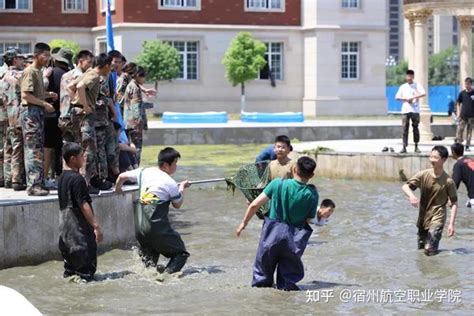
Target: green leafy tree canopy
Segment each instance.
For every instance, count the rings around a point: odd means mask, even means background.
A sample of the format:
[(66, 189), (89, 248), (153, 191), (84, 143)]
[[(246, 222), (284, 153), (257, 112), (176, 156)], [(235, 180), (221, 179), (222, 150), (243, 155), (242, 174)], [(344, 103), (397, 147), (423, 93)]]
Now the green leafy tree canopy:
[(265, 57), (266, 48), (265, 44), (260, 41), (253, 38), (250, 33), (245, 32), (241, 32), (233, 39), (229, 48), (226, 52), (222, 62), (226, 68), (226, 76), (233, 86), (244, 83), (250, 80), (254, 80), (257, 76), (259, 72), (266, 63)]
[(137, 64), (143, 67), (146, 71), (148, 80), (155, 82), (156, 87), (159, 81), (168, 80), (172, 80), (178, 77), (179, 75), (181, 65), (178, 51), (169, 45), (158, 40), (152, 41), (145, 41), (143, 45), (144, 50), (136, 59)]
[(389, 86), (398, 86), (404, 83), (405, 83), (406, 72), (408, 69), (408, 62), (403, 60), (399, 62), (396, 66), (388, 67), (386, 69), (386, 85)]

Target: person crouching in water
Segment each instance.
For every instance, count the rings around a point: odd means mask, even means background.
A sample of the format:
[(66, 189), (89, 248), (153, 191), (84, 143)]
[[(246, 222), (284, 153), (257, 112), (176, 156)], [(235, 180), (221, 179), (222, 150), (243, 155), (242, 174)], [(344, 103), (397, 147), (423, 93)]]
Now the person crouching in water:
[(311, 157), (301, 157), (292, 169), (293, 179), (283, 179), (279, 178), (272, 181), (264, 190), (249, 206), (243, 219), (236, 232), (238, 238), (255, 213), (262, 205), (271, 199), (271, 205), (269, 215), (265, 217), (253, 270), (252, 287), (272, 287), (274, 283), (274, 273), (277, 269), (277, 288), (283, 290), (300, 290), (296, 284), (304, 277), (304, 267), (301, 259), (312, 231), (308, 223), (315, 217), (319, 198), (316, 188), (307, 182), (315, 175), (316, 163)]
[(58, 196), (61, 213), (60, 218), (60, 226), (59, 249), (64, 260), (64, 278), (76, 275), (86, 281), (92, 281), (97, 268), (97, 243), (103, 240), (103, 234), (92, 209), (92, 202), (86, 182), (79, 172), (85, 161), (82, 149), (79, 144), (70, 142), (64, 144), (62, 150), (65, 163), (65, 169), (60, 176), (58, 180)]
[[(451, 204), (451, 215), (448, 230), (448, 236), (453, 236), (455, 232), (455, 220), (457, 212), (457, 192), (455, 183), (444, 170), (443, 166), (448, 157), (448, 150), (443, 146), (434, 146), (431, 152), (430, 161), (432, 168), (420, 171), (410, 179), (403, 185), (402, 189), (408, 198), (412, 206), (419, 208), (419, 214), (417, 223), (418, 231), (418, 249), (424, 249), (425, 254), (428, 256), (436, 255), (441, 238), (447, 215), (446, 206), (449, 200)], [(420, 200), (415, 196), (413, 191), (420, 188)]]
[[(126, 180), (138, 182), (140, 195), (139, 204), (135, 211), (135, 225), (136, 237), (139, 243), (139, 253), (146, 266), (156, 267), (158, 271), (171, 274), (180, 271), (185, 264), (189, 255), (179, 233), (171, 227), (168, 217), (170, 203), (176, 210), (182, 206), (184, 199), (184, 190), (190, 186), (189, 181), (184, 181), (178, 184), (170, 176), (175, 173), (180, 153), (171, 147), (167, 147), (160, 151), (158, 157), (158, 167), (141, 168), (119, 174), (116, 184), (116, 192), (122, 192), (122, 185)], [(161, 254), (170, 259), (166, 267), (157, 264)]]

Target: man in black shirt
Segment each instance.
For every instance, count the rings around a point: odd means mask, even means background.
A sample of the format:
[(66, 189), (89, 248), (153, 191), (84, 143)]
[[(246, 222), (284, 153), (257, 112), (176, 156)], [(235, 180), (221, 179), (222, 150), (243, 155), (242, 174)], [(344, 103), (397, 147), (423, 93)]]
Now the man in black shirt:
[(92, 208), (92, 201), (90, 197), (88, 187), (83, 177), (79, 174), (79, 170), (85, 162), (82, 149), (79, 144), (70, 142), (63, 145), (63, 157), (66, 164), (65, 169), (59, 178), (58, 183), (58, 194), (60, 210), (60, 226), (59, 249), (64, 260), (64, 270), (63, 277), (78, 276), (83, 280), (88, 281), (92, 281), (97, 268), (97, 243), (103, 239), (102, 231), (97, 221)]
[(451, 146), (452, 156), (453, 159), (457, 160), (453, 168), (452, 180), (455, 182), (457, 189), (462, 181), (466, 187), (468, 194), (469, 201), (468, 203), (468, 207), (471, 207), (472, 204), (474, 204), (474, 159), (470, 158), (464, 157), (464, 149), (463, 145), (459, 143), (456, 143)]
[[(45, 178), (49, 175), (50, 166), (55, 172), (55, 176), (60, 176), (62, 169), (62, 160), (61, 156), (62, 140), (61, 131), (58, 126), (58, 120), (60, 112), (60, 98), (53, 102), (54, 112), (45, 114), (45, 134), (44, 138), (45, 156), (44, 166)], [(57, 53), (52, 55), (54, 59), (54, 66), (48, 79), (47, 91), (55, 92), (59, 97), (60, 93), (60, 85), (62, 76), (69, 71), (73, 55), (73, 52), (67, 48), (61, 48)]]
[(461, 91), (458, 97), (457, 102), (457, 114), (459, 122), (456, 134), (456, 138), (455, 142), (463, 144), (463, 138), (464, 130), (467, 126), (466, 137), (466, 151), (469, 151), (469, 147), (471, 142), (472, 129), (474, 122), (474, 91), (472, 88), (472, 79), (468, 77), (465, 80), (465, 90)]

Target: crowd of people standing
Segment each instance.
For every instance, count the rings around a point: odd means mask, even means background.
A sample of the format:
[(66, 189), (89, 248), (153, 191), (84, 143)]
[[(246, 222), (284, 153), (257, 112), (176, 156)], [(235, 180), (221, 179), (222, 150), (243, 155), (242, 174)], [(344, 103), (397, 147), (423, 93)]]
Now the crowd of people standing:
[(63, 143), (72, 142), (80, 144), (84, 152), (85, 164), (80, 171), (88, 186), (89, 193), (94, 194), (111, 188), (120, 172), (137, 168), (140, 162), (143, 135), (147, 120), (142, 95), (155, 95), (155, 90), (144, 88), (145, 70), (134, 63), (127, 63), (126, 59), (119, 51), (115, 50), (95, 56), (89, 50), (82, 50), (75, 56), (69, 48), (59, 48), (52, 51), (46, 43), (36, 43), (33, 55), (23, 55), (19, 49), (14, 47), (8, 48), (3, 56), (4, 64), (0, 69), (0, 187), (11, 188), (16, 191), (27, 190), (28, 195), (37, 196), (48, 195), (50, 189), (56, 189), (55, 179), (62, 173), (64, 163), (61, 153)]

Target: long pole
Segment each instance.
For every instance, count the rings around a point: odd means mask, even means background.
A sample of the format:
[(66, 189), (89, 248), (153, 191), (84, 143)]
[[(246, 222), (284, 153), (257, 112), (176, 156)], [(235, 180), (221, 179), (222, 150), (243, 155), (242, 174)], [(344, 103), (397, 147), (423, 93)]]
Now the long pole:
[(226, 181), (226, 178), (216, 178), (214, 179), (199, 180), (193, 181), (189, 181), (189, 184), (199, 184), (210, 183)]

